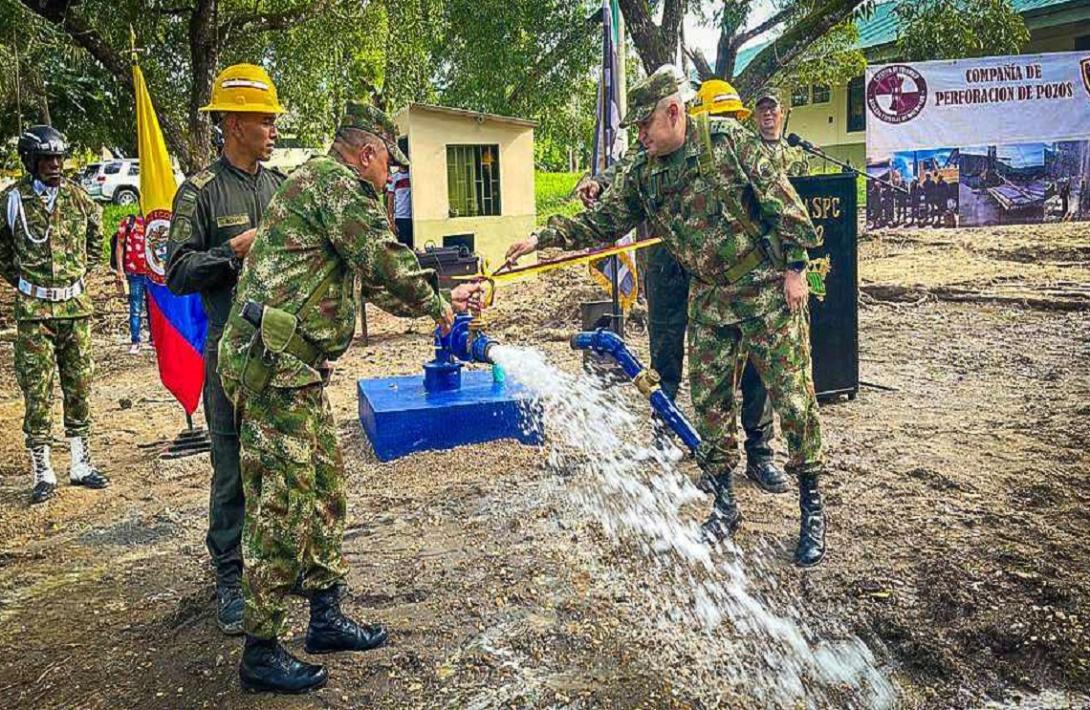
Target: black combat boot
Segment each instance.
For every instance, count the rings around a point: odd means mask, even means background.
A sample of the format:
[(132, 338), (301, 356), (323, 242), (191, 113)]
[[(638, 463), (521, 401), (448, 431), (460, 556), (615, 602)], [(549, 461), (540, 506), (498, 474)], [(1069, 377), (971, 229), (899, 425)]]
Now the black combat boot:
[(732, 484), (732, 476), (729, 472), (707, 477), (708, 482), (712, 488), (715, 496), (712, 513), (702, 526), (702, 530), (706, 539), (710, 542), (716, 542), (731, 537), (742, 521), (742, 516), (733, 495)]
[(818, 475), (813, 473), (799, 475), (800, 508), (801, 512), (800, 536), (795, 555), (795, 563), (802, 567), (814, 566), (821, 562), (825, 553), (825, 538), (826, 522), (822, 497), (818, 488)]
[(761, 460), (747, 459), (746, 476), (755, 482), (763, 490), (770, 493), (784, 493), (788, 491), (789, 487), (788, 479), (781, 469), (771, 459)]
[(310, 600), (310, 620), (305, 641), (305, 648), (308, 653), (321, 654), (342, 651), (363, 651), (373, 649), (383, 645), (388, 637), (387, 631), (379, 625), (361, 625), (344, 616), (340, 609), (340, 587), (335, 586), (328, 589), (312, 593)]
[(240, 635), (243, 631), (243, 614), (244, 604), (242, 592), (238, 581), (226, 581), (219, 580), (217, 584), (217, 623), (222, 632), (227, 635)]
[(328, 674), (323, 666), (300, 661), (285, 650), (276, 639), (262, 639), (247, 635), (239, 669), (241, 687), (248, 692), (269, 692), (291, 694), (305, 693), (324, 686), (328, 679)]

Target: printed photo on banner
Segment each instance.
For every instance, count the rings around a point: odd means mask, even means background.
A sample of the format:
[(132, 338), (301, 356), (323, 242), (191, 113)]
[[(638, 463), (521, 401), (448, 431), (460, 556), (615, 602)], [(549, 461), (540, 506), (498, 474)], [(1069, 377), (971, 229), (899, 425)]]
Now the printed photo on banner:
[(913, 151), (902, 151), (868, 160), (867, 173), (880, 181), (867, 181), (867, 227), (875, 229), (893, 227), (958, 227), (959, 201), (959, 174), (958, 151), (955, 147)]
[(967, 227), (1083, 220), (1090, 218), (1090, 56), (1086, 52), (1060, 53), (913, 63), (869, 67), (867, 71), (867, 174), (879, 180), (867, 182), (867, 228)]

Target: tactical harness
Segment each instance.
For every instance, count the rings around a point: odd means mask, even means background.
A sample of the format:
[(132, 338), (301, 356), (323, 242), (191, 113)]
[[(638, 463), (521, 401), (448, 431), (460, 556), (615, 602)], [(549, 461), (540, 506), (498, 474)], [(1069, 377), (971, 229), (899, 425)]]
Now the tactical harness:
[[(758, 246), (741, 257), (737, 261), (724, 275), (728, 283), (733, 284), (768, 261), (777, 269), (784, 269), (786, 265), (781, 239), (775, 229), (763, 233), (755, 226), (747, 227), (748, 222), (742, 222)], [(711, 122), (707, 113), (703, 113), (693, 117), (702, 145), (702, 150), (698, 157), (698, 165), (702, 177), (716, 186), (720, 186), (715, 165)], [(726, 189), (720, 189), (727, 203), (741, 215), (746, 209), (739, 196)]]
[(244, 363), (241, 379), (242, 386), (249, 394), (260, 394), (267, 388), (275, 372), (280, 356), (285, 353), (314, 369), (318, 369), (325, 357), (325, 352), (305, 338), (298, 330), (300, 319), (319, 303), (328, 291), (341, 268), (341, 264), (335, 260), (324, 271), (320, 282), (294, 314), (290, 312), (251, 301), (247, 301), (240, 312), (232, 315), (236, 328), (246, 323), (255, 329)]

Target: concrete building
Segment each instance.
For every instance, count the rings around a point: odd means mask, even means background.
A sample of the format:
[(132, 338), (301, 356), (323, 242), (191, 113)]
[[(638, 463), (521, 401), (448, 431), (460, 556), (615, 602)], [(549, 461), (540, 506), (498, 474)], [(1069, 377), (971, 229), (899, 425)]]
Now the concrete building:
[(421, 250), (428, 245), (442, 246), (463, 245), (483, 256), (493, 268), (501, 264), (509, 243), (528, 235), (535, 225), (534, 154), (534, 122), (526, 120), (445, 107), (413, 103), (395, 115), (394, 120), (401, 136), (407, 137), (409, 149), (414, 248)]
[[(865, 163), (865, 113), (864, 76), (857, 76), (846, 84), (831, 87), (815, 86), (804, 87), (794, 92), (787, 129), (822, 147), (831, 155), (861, 168)], [(1011, 0), (1014, 8), (1023, 14), (1031, 39), (1023, 51), (1027, 54), (1084, 50), (1090, 50), (1090, 0)], [(863, 51), (870, 64), (881, 64), (896, 61), (896, 42), (898, 34), (898, 20), (894, 9), (897, 3), (912, 0), (894, 0), (877, 6), (871, 18), (857, 23), (859, 34), (858, 48)], [(735, 74), (741, 71), (762, 47), (758, 46), (739, 52)]]

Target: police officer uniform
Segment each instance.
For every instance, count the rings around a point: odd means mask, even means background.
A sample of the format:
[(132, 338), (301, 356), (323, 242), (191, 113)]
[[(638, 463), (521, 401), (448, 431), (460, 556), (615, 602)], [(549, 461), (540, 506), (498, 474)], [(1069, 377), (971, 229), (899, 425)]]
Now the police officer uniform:
[[(244, 512), (243, 489), (240, 476), (239, 441), (234, 407), (223, 391), (217, 371), (219, 343), (230, 309), (241, 263), (228, 242), (245, 231), (257, 227), (269, 202), (286, 175), (260, 165), (253, 175), (233, 165), (226, 157), (222, 157), (181, 185), (174, 199), (166, 275), (167, 286), (176, 294), (199, 293), (209, 321), (203, 356), (205, 372), (203, 397), (205, 416), (210, 435), (213, 473), (209, 505), (209, 527), (205, 542), (216, 570), (221, 610), (220, 624), (226, 632), (241, 633), (241, 576), (243, 563), (240, 549)], [(271, 84), (263, 70), (251, 65), (236, 65), (224, 70), (216, 80), (212, 103), (201, 110), (237, 111), (248, 106), (251, 112), (282, 113)], [(262, 83), (268, 95), (251, 98), (249, 104), (237, 102), (240, 91), (254, 93), (258, 89), (244, 84), (240, 90), (231, 91), (239, 82)], [(230, 624), (225, 622), (222, 612), (225, 604), (234, 604), (238, 610)]]

